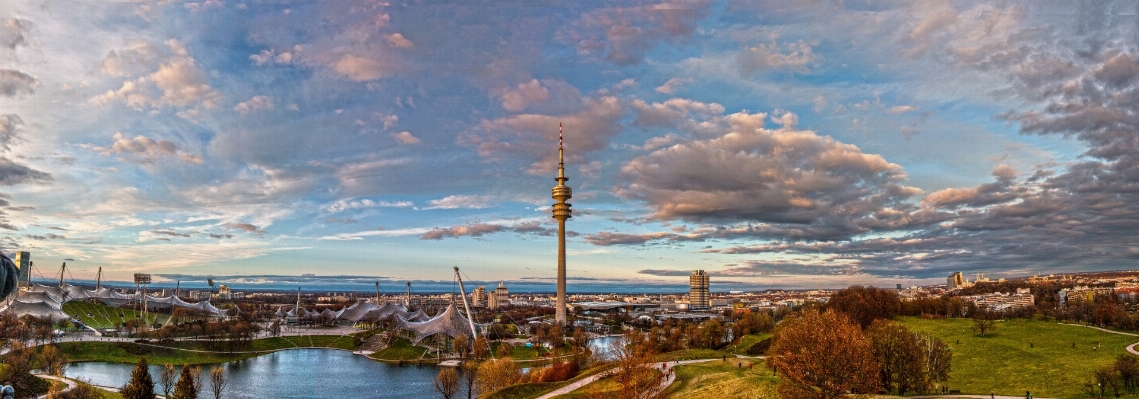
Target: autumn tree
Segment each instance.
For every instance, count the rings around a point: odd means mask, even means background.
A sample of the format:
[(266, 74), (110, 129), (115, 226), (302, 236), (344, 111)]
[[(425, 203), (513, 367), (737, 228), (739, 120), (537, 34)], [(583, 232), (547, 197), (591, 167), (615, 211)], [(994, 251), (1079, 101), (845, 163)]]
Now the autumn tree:
[(182, 369), (178, 380), (174, 388), (172, 399), (197, 399), (199, 390), (195, 385), (193, 372), (188, 365), (184, 365)]
[(653, 366), (656, 352), (654, 347), (646, 343), (644, 335), (636, 330), (630, 330), (622, 338), (620, 343), (614, 345), (612, 353), (615, 359), (616, 365), (612, 373), (612, 379), (621, 386), (621, 399), (644, 399), (662, 397), (663, 393), (660, 389), (660, 384), (658, 373)]
[(465, 359), (469, 352), (469, 344), (470, 342), (466, 335), (460, 335), (455, 337), (453, 341), (453, 350), (455, 354), (459, 355), (460, 358)]
[(434, 382), (435, 389), (446, 399), (451, 399), (458, 391), (460, 387), (460, 378), (456, 370), (451, 367), (443, 367), (435, 379)]
[(479, 336), (474, 341), (471, 352), (472, 356), (475, 360), (480, 360), (484, 359), (488, 357), (490, 352), (489, 343), (485, 337)]
[(62, 376), (67, 364), (67, 359), (54, 344), (43, 347), (40, 353), (40, 362), (41, 368), (45, 370), (48, 374), (56, 376)]
[(901, 314), (903, 304), (895, 291), (870, 287), (864, 287), (856, 285), (836, 292), (827, 302), (827, 309), (833, 309), (846, 315), (865, 329), (876, 319), (891, 319)]
[(480, 364), (477, 372), (475, 384), (479, 392), (486, 394), (494, 392), (498, 390), (514, 384), (520, 380), (522, 376), (520, 367), (514, 362), (508, 359), (498, 359), (486, 361)]
[(927, 387), (923, 391), (927, 392), (932, 388), (948, 381), (951, 369), (952, 357), (952, 353), (948, 345), (932, 335), (923, 332), (917, 334), (923, 352), (924, 360), (923, 364)]
[(799, 317), (785, 319), (783, 327), (776, 332), (773, 345), (768, 352), (770, 364), (782, 375), (778, 389), (781, 397), (791, 399), (832, 399), (842, 397), (848, 393), (875, 393), (880, 389), (879, 365), (874, 355), (874, 344), (858, 326), (846, 316), (833, 310), (828, 310), (822, 313), (810, 309)]
[(1134, 393), (1139, 386), (1139, 360), (1127, 354), (1121, 354), (1112, 365), (1119, 375), (1123, 387), (1129, 393)]
[(478, 363), (470, 361), (461, 363), (460, 368), (462, 372), (463, 381), (467, 390), (467, 399), (472, 399), (475, 391), (475, 386), (477, 379)]
[(140, 357), (132, 374), (131, 379), (128, 384), (121, 388), (120, 393), (124, 399), (155, 399), (156, 397), (154, 390), (155, 385), (150, 375), (147, 361), (145, 357)]

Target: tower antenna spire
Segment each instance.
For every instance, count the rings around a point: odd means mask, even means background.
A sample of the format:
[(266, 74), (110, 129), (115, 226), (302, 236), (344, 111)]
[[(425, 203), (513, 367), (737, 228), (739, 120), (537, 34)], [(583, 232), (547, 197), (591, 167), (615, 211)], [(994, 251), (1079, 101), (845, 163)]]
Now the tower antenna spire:
[(564, 154), (563, 145), (563, 136), (562, 125), (563, 124), (559, 123), (559, 146), (558, 150), (559, 154), (559, 177), (564, 177), (564, 159), (563, 152)]

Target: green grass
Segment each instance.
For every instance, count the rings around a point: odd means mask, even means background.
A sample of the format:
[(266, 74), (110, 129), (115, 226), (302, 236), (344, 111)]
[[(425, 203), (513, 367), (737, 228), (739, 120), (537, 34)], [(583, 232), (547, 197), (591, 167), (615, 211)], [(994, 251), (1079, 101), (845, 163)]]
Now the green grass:
[(74, 362), (93, 361), (99, 361), (123, 363), (136, 363), (140, 356), (146, 356), (150, 364), (208, 364), (225, 362), (255, 357), (257, 353), (233, 353), (235, 354), (193, 352), (181, 350), (150, 347), (135, 344), (104, 342), (66, 342), (58, 344), (61, 352), (67, 356), (69, 360)]
[(725, 357), (732, 358), (736, 357), (732, 354), (722, 351), (707, 349), (687, 349), (677, 351), (669, 352), (655, 356), (655, 361), (665, 361), (698, 359), (715, 358), (721, 358)]
[[(749, 359), (738, 359), (733, 362), (730, 358), (728, 362), (714, 361), (679, 366), (675, 368), (676, 380), (668, 391), (669, 397), (692, 399), (727, 399), (778, 398), (775, 388), (778, 383), (777, 377), (773, 376), (772, 370), (759, 360), (752, 368), (746, 367), (753, 361)], [(737, 363), (743, 361), (745, 366), (741, 369)]]
[[(369, 356), (373, 359), (388, 361), (400, 361), (398, 360), (411, 361), (418, 360), (422, 356), (425, 358), (433, 358), (434, 354), (423, 347), (417, 346), (413, 346), (409, 340), (403, 338), (399, 338), (390, 346)], [(427, 354), (424, 356), (425, 351)]]
[(767, 333), (762, 333), (760, 334), (751, 334), (741, 337), (739, 341), (723, 349), (724, 352), (733, 353), (731, 354), (747, 355), (746, 351), (755, 344), (763, 340), (771, 337), (771, 334)]
[[(915, 331), (927, 332), (937, 337), (950, 346), (953, 356), (949, 387), (965, 394), (989, 394), (1023, 396), (1027, 390), (1037, 397), (1074, 398), (1087, 396), (1082, 391), (1083, 384), (1092, 380), (1094, 370), (1110, 363), (1118, 356), (1126, 353), (1125, 347), (1139, 338), (1104, 332), (1088, 328), (1047, 322), (1018, 319), (998, 322), (995, 330), (984, 337), (971, 331), (972, 322), (968, 319), (927, 320), (916, 318), (901, 318), (900, 322)], [(1097, 351), (1092, 349), (1097, 343), (1103, 344)]]
[[(117, 328), (122, 323), (128, 320), (139, 318), (142, 316), (141, 312), (133, 310), (117, 308), (95, 303), (80, 301), (73, 301), (63, 304), (63, 312), (78, 319), (87, 325), (97, 329), (112, 329)], [(166, 314), (154, 313), (149, 313), (147, 319), (150, 323), (157, 322), (164, 325), (170, 316)]]
[(488, 395), (480, 397), (480, 399), (530, 399), (535, 398), (561, 387), (565, 383), (529, 383), (525, 384), (514, 385), (500, 390)]

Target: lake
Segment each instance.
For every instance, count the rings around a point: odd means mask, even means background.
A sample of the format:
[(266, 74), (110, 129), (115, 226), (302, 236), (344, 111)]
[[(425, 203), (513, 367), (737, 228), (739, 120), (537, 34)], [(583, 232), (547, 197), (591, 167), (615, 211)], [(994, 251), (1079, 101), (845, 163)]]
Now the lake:
[[(259, 357), (216, 365), (203, 365), (203, 374), (207, 374), (201, 397), (211, 397), (208, 374), (211, 367), (225, 367), (230, 378), (222, 397), (229, 398), (302, 398), (325, 397), (362, 398), (420, 398), (437, 396), (432, 382), (440, 369), (434, 366), (394, 365), (378, 362), (350, 352), (328, 349), (295, 349), (277, 352)], [(64, 373), (67, 377), (85, 380), (100, 386), (121, 387), (129, 381), (134, 365), (118, 363), (86, 362), (70, 364)], [(150, 371), (158, 392), (159, 367), (152, 364)], [(467, 397), (464, 389), (458, 397)]]

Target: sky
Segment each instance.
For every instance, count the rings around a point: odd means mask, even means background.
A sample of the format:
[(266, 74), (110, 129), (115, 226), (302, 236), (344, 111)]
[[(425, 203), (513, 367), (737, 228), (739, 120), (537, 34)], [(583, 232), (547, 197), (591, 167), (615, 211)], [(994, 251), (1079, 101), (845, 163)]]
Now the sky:
[(100, 266), (107, 280), (129, 280), (133, 272), (153, 273), (157, 281), (199, 283), (209, 277), (241, 287), (306, 284), (305, 273), (348, 289), (369, 290), (375, 280), (396, 291), (406, 282), (450, 286), (455, 265), (475, 284), (512, 283), (551, 292), (556, 271), (556, 221), (550, 218), (560, 123), (574, 214), (567, 223), (569, 292), (685, 287), (691, 269), (708, 270), (714, 290), (935, 284), (955, 271), (999, 277), (1132, 268), (1139, 256), (1139, 8), (1133, 2), (1007, 1), (573, 1), (81, 2), (0, 0), (0, 250), (31, 252), (38, 276), (54, 279), (67, 261), (68, 279), (92, 280)]

